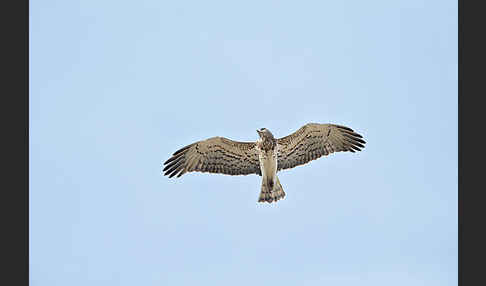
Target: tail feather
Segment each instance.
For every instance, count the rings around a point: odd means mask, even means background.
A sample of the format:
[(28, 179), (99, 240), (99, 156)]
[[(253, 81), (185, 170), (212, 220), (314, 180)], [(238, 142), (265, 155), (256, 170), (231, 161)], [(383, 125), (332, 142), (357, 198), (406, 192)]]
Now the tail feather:
[(259, 196), (258, 202), (266, 202), (270, 203), (275, 202), (285, 197), (285, 193), (279, 181), (278, 177), (276, 177), (276, 181), (274, 185), (272, 182), (268, 182), (264, 179), (262, 182), (261, 192)]

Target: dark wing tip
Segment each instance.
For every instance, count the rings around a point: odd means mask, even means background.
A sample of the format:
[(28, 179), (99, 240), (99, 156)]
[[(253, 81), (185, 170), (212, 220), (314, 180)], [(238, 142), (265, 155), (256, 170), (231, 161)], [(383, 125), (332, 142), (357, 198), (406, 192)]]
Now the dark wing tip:
[[(351, 148), (357, 151), (361, 151), (361, 149), (356, 145), (352, 145)], [(364, 146), (361, 146), (361, 148), (364, 148)]]
[(354, 152), (357, 151), (361, 151), (361, 149), (365, 147), (364, 144), (366, 144), (366, 141), (360, 138), (364, 138), (359, 134), (353, 131), (351, 131), (352, 129), (340, 126), (337, 127), (340, 129), (342, 135), (344, 135), (345, 140), (347, 147), (346, 151)]
[(180, 174), (176, 177), (180, 177), (184, 172), (185, 166), (182, 161), (179, 163), (173, 166), (171, 166), (171, 168), (165, 171), (164, 176), (169, 176), (169, 178), (171, 178), (175, 176), (176, 174)]
[(353, 131), (344, 130), (340, 130), (344, 133), (350, 136), (351, 136), (359, 138), (363, 138), (362, 135), (359, 134)]
[(364, 148), (364, 145), (358, 142), (354, 142), (354, 146), (357, 146), (361, 148)]
[[(171, 178), (177, 173), (175, 172), (174, 172), (170, 174), (169, 177), (170, 178)], [(166, 173), (166, 175), (167, 175), (167, 174)]]
[(366, 142), (365, 140), (357, 138), (355, 138), (355, 140), (363, 144), (367, 143)]
[(178, 178), (179, 177), (186, 172), (182, 172), (185, 168), (186, 159), (185, 157), (187, 150), (194, 144), (190, 144), (180, 149), (173, 153), (173, 154), (169, 159), (164, 162), (165, 167), (163, 168), (164, 176), (169, 176), (169, 178), (171, 178), (177, 174), (178, 174)]
[(171, 156), (170, 158), (163, 163), (163, 165), (166, 165), (178, 158), (178, 156)]
[(354, 132), (354, 130), (348, 127), (340, 125), (335, 125), (337, 128), (346, 130), (350, 132)]
[(191, 145), (188, 145), (180, 149), (173, 153), (173, 156), (175, 156), (184, 151), (190, 148), (193, 144), (189, 144)]

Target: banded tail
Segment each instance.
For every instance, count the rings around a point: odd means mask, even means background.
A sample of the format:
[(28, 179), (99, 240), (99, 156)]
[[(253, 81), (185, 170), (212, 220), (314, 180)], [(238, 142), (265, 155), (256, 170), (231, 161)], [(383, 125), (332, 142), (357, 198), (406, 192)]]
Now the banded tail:
[(266, 202), (270, 203), (275, 202), (285, 197), (285, 193), (281, 185), (277, 176), (275, 176), (276, 180), (274, 184), (272, 180), (267, 180), (263, 179), (262, 182), (261, 192), (259, 196), (258, 202)]

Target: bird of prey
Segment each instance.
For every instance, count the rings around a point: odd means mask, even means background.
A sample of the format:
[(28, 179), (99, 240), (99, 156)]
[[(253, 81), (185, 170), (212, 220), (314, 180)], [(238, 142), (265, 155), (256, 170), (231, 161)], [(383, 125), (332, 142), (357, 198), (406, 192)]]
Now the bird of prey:
[(276, 202), (286, 196), (277, 176), (278, 171), (295, 167), (335, 152), (349, 151), (354, 153), (364, 147), (365, 142), (360, 134), (354, 132), (351, 128), (339, 125), (329, 124), (308, 123), (290, 135), (276, 139), (268, 129), (264, 128), (256, 130), (260, 138), (255, 142), (240, 142), (221, 137), (214, 137), (193, 143), (178, 150), (165, 162), (163, 171), (170, 179), (174, 176), (179, 177), (188, 172), (205, 172), (232, 175), (241, 175), (256, 174), (262, 177), (262, 184), (258, 202)]

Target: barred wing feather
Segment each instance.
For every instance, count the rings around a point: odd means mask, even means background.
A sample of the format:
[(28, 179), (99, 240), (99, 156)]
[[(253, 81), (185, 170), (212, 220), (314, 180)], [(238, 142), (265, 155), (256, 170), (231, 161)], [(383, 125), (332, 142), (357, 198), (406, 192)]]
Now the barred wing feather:
[(279, 150), (278, 159), (278, 170), (287, 169), (292, 168), (296, 166), (305, 164), (311, 161), (335, 152), (342, 152), (347, 151), (351, 152), (360, 151), (364, 146), (365, 142), (360, 134), (356, 133), (350, 128), (341, 125), (309, 123), (305, 125), (292, 134), (277, 140)]
[(216, 173), (230, 175), (241, 175), (256, 174), (261, 175), (258, 154), (255, 143), (251, 142), (241, 142), (235, 141), (222, 137), (215, 137), (205, 140), (196, 142), (186, 146), (175, 152), (164, 164), (164, 175), (171, 177), (175, 176), (179, 177), (188, 172), (203, 172)]

